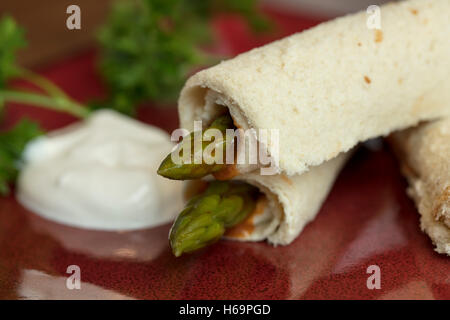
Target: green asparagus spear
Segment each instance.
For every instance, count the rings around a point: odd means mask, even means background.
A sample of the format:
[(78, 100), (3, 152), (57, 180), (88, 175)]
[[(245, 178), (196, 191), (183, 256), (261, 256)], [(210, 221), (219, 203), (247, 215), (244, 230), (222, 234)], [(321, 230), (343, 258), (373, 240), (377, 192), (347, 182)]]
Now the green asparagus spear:
[[(201, 163), (194, 163), (194, 142), (195, 132), (192, 132), (191, 134), (184, 138), (179, 147), (180, 149), (184, 145), (191, 150), (191, 154), (189, 163), (185, 163), (175, 164), (172, 158), (172, 154), (169, 154), (162, 162), (157, 172), (160, 175), (167, 178), (175, 180), (187, 180), (200, 178), (223, 169), (226, 165), (224, 160), (219, 163), (208, 164), (203, 162), (203, 157)], [(211, 144), (216, 144), (210, 147), (218, 148), (222, 148), (223, 152), (222, 153), (225, 160), (225, 151), (227, 147), (226, 134), (226, 129), (234, 127), (232, 119), (230, 115), (226, 114), (215, 119), (209, 128), (202, 131), (201, 135), (204, 137), (205, 133), (208, 129), (217, 129), (223, 134), (223, 140), (217, 141), (206, 141), (202, 138), (202, 151)], [(180, 151), (180, 158), (182, 158), (183, 151)], [(173, 152), (178, 152), (177, 150)]]
[(218, 240), (224, 233), (226, 228), (233, 227), (241, 222), (254, 210), (258, 193), (258, 189), (248, 184), (244, 183), (228, 181), (212, 181), (204, 192), (192, 198), (188, 203), (186, 207), (179, 215), (173, 225), (170, 232), (169, 239), (174, 255), (178, 257), (183, 253), (187, 252), (191, 252), (208, 245)]

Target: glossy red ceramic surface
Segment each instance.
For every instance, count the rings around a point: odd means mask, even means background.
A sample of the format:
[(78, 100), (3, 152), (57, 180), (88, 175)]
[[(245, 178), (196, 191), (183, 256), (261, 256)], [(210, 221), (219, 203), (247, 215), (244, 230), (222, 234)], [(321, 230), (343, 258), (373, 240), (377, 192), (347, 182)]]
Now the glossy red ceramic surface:
[[(405, 192), (406, 183), (399, 173), (395, 159), (385, 146), (374, 149), (361, 148), (344, 169), (317, 217), (291, 245), (275, 248), (265, 243), (246, 243), (223, 241), (194, 254), (176, 258), (170, 253), (167, 237), (170, 225), (130, 232), (105, 232), (84, 230), (60, 225), (44, 219), (26, 210), (12, 197), (0, 198), (0, 298), (15, 299), (136, 299), (434, 299), (450, 299), (450, 259), (435, 252), (429, 238), (419, 230), (419, 214)], [(104, 92), (94, 68), (95, 55), (88, 53), (51, 66), (42, 72), (81, 102), (100, 95)], [(232, 53), (244, 51), (269, 39), (252, 39), (239, 21), (227, 18), (217, 20), (215, 27), (223, 41), (220, 51)], [(6, 127), (24, 115), (39, 120), (46, 129), (54, 129), (75, 121), (71, 117), (31, 107), (12, 105), (7, 110)], [(149, 107), (141, 109), (140, 119), (170, 131), (177, 127), (176, 110)], [(305, 19), (275, 15), (281, 26), (281, 33), (291, 33), (316, 23)], [(66, 286), (67, 267), (75, 264), (81, 268), (81, 290), (68, 290)], [(379, 266), (381, 273), (381, 289), (369, 290), (366, 284), (368, 277), (367, 268), (372, 265)]]

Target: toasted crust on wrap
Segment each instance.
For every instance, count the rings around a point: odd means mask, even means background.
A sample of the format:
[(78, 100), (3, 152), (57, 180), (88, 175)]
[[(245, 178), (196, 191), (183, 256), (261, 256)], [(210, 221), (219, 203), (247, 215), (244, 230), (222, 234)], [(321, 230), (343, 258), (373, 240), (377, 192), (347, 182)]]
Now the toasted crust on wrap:
[(421, 216), (421, 229), (429, 235), (436, 247), (437, 252), (450, 255), (450, 118), (423, 124), (417, 127), (393, 134), (390, 140), (396, 150), (402, 165), (402, 171), (409, 182), (408, 194), (413, 198)]
[[(448, 14), (450, 10), (450, 0), (413, 0), (381, 6), (381, 30), (367, 28), (368, 16), (366, 12), (345, 16), (240, 55), (196, 74), (188, 80), (180, 95), (179, 104), (179, 114), (182, 127), (192, 130), (194, 120), (204, 120), (204, 126), (215, 116), (219, 104), (228, 107), (236, 124), (243, 129), (279, 129), (279, 170), (287, 175), (302, 174), (310, 166), (317, 166), (371, 137), (387, 135), (392, 131), (414, 125), (423, 120), (432, 119), (450, 113), (446, 104), (450, 99), (450, 50)], [(269, 154), (276, 154), (274, 146), (270, 142), (267, 146)], [(246, 169), (241, 166), (239, 171), (246, 172), (254, 169)]]

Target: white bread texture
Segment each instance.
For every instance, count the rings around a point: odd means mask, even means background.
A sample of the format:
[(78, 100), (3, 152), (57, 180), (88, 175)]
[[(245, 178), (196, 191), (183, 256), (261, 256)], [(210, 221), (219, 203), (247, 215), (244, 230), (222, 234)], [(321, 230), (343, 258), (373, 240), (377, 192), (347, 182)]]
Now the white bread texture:
[(436, 251), (440, 253), (450, 255), (450, 118), (423, 124), (417, 127), (393, 134), (391, 138), (392, 143), (400, 158), (402, 170), (409, 182), (408, 193), (414, 200), (421, 216), (421, 229), (428, 234), (436, 247)]
[[(368, 14), (364, 12), (350, 15), (321, 24), (313, 28), (250, 51), (193, 75), (184, 86), (179, 99), (179, 114), (182, 127), (192, 131), (194, 120), (204, 120), (204, 126), (214, 117), (221, 105), (228, 108), (237, 126), (246, 129), (279, 129), (279, 172), (290, 176), (304, 173), (311, 166), (316, 166), (335, 157), (340, 153), (348, 151), (359, 142), (378, 136), (384, 136), (393, 131), (415, 125), (421, 121), (433, 119), (450, 114), (450, 45), (449, 0), (410, 0), (381, 6), (381, 29), (370, 29), (367, 25)], [(270, 155), (276, 154), (274, 145), (268, 143), (267, 150)]]

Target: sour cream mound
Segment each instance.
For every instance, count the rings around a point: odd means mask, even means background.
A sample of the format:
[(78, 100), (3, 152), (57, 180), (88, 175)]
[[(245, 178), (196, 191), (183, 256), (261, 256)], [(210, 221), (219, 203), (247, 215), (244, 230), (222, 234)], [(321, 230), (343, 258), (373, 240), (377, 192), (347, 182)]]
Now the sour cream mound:
[(94, 113), (85, 121), (69, 126), (33, 140), (27, 146), (24, 153), (25, 164), (19, 177), (17, 196), (20, 203), (30, 210), (46, 218), (60, 223), (83, 228), (106, 230), (124, 230), (145, 228), (170, 222), (183, 207), (182, 190), (182, 182), (167, 180), (157, 175), (156, 171), (161, 159), (170, 152), (173, 145), (168, 134), (157, 128), (145, 124), (110, 110), (102, 110)]

